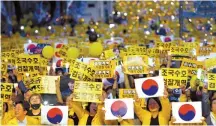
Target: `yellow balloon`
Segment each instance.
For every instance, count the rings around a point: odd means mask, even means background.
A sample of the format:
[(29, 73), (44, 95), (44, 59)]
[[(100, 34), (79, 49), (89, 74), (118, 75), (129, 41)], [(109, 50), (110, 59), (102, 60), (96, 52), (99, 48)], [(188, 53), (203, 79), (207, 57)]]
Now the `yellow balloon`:
[(95, 43), (90, 44), (89, 49), (89, 54), (92, 56), (96, 57), (100, 56), (103, 51), (103, 47), (101, 43), (97, 42), (93, 42)]
[(80, 54), (79, 49), (78, 49), (74, 47), (70, 47), (67, 52), (67, 57), (69, 58), (73, 58), (74, 59), (78, 58)]
[(43, 58), (44, 57), (48, 59), (52, 58), (54, 53), (54, 51), (53, 47), (49, 46), (45, 46), (42, 51)]

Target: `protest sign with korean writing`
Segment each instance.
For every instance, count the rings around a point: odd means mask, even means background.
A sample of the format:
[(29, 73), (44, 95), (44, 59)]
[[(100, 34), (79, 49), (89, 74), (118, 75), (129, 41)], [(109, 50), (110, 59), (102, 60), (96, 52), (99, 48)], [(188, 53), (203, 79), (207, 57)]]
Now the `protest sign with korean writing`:
[(70, 71), (71, 77), (72, 78), (76, 80), (85, 81), (89, 81), (93, 80), (95, 72), (95, 69), (92, 67), (91, 66), (79, 61), (75, 61), (73, 66), (72, 67), (72, 71)]
[(210, 70), (216, 67), (216, 58), (211, 58), (207, 59), (204, 61), (205, 67), (207, 70)]
[(197, 53), (196, 51), (197, 55), (202, 56), (206, 56), (210, 54), (213, 50), (214, 49), (210, 46), (205, 46), (197, 48)]
[(164, 77), (164, 81), (166, 86), (167, 84), (168, 88), (179, 88), (179, 86), (184, 85), (188, 84), (187, 83), (188, 74), (188, 70), (186, 69), (170, 68), (162, 68), (160, 71), (160, 75)]
[(119, 98), (134, 98), (136, 94), (136, 90), (134, 89), (119, 89)]
[(94, 78), (100, 78), (98, 79), (103, 78), (113, 78), (114, 74), (114, 72), (116, 65), (116, 61), (114, 60), (109, 60), (111, 61), (107, 60), (91, 60), (90, 63), (91, 67), (92, 65), (95, 70), (95, 74)]
[(124, 73), (131, 74), (147, 74), (148, 72), (148, 56), (143, 55), (141, 56), (135, 55), (137, 56), (125, 56), (123, 60), (123, 64), (125, 69)]
[(16, 56), (18, 55), (14, 52), (2, 52), (1, 54), (1, 58), (3, 62), (7, 62), (9, 64), (15, 65), (16, 61)]
[(208, 90), (216, 90), (216, 74), (210, 73), (208, 73)]
[(147, 51), (147, 55), (151, 57), (159, 57), (161, 55), (166, 55), (168, 53), (169, 49), (164, 49), (160, 48), (162, 49), (158, 48), (148, 48)]
[(67, 58), (68, 56), (67, 57), (67, 52), (70, 47), (67, 45), (62, 45), (62, 46), (59, 51), (59, 54), (61, 58)]
[(185, 47), (177, 46), (171, 46), (170, 49), (170, 53), (173, 55), (189, 55), (191, 52), (192, 48)]
[(146, 51), (146, 47), (140, 46), (130, 46), (127, 48), (126, 55), (146, 55), (147, 49)]
[(13, 84), (11, 83), (1, 83), (1, 99), (5, 102), (9, 101), (11, 98), (12, 94)]
[(40, 55), (20, 55), (17, 59), (16, 63), (18, 72), (21, 73), (37, 73), (39, 72), (40, 64)]
[(181, 68), (186, 69), (188, 69), (188, 75), (190, 76), (197, 75), (197, 71), (200, 67), (201, 70), (203, 67), (203, 63), (199, 61), (192, 60), (188, 59), (183, 59), (181, 64)]
[(93, 82), (79, 81), (75, 81), (74, 86), (74, 90), (73, 94), (74, 94), (73, 100), (75, 101), (88, 102), (94, 102), (101, 103), (101, 99), (100, 98), (102, 94), (102, 89), (103, 85), (102, 82)]
[(169, 49), (170, 47), (175, 45), (175, 43), (173, 42), (165, 42), (167, 43), (161, 42), (156, 42), (155, 45), (156, 48), (165, 49)]
[(7, 63), (1, 62), (1, 75), (5, 75), (7, 72), (7, 70), (8, 66), (7, 68)]

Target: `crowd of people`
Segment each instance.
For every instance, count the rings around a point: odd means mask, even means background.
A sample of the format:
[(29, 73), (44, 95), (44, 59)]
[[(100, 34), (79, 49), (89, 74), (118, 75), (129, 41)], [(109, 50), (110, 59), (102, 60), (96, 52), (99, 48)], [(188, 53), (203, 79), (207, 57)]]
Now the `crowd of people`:
[[(205, 68), (204, 59), (203, 64), (204, 79), (200, 79), (197, 74), (187, 76), (187, 81), (186, 85), (181, 85), (177, 88), (171, 88), (167, 85), (163, 84), (164, 87), (163, 96), (159, 97), (149, 97), (142, 100), (137, 94), (133, 95), (134, 115), (134, 119), (124, 119), (119, 115), (116, 120), (107, 120), (105, 117), (106, 113), (105, 106), (105, 99), (120, 99), (120, 89), (136, 89), (135, 79), (142, 78), (159, 77), (161, 68), (173, 68), (180, 69), (182, 61), (172, 59), (175, 57), (182, 57), (182, 55), (173, 55), (168, 52), (152, 57), (159, 59), (159, 63), (154, 62), (153, 65), (146, 65), (148, 73), (130, 74), (126, 72), (127, 66), (124, 62), (123, 57), (126, 56), (127, 48), (131, 46), (144, 47), (147, 49), (152, 49), (156, 48), (156, 43), (159, 40), (160, 36), (168, 36), (171, 34), (169, 25), (158, 25), (155, 20), (151, 20), (148, 27), (150, 34), (152, 34), (156, 37), (144, 43), (126, 44), (126, 40), (130, 37), (136, 39), (133, 35), (135, 34), (141, 38), (142, 34), (144, 37), (146, 33), (142, 31), (141, 35), (128, 30), (127, 24), (125, 24), (119, 33), (112, 36), (110, 40), (111, 42), (116, 37), (120, 37), (124, 39), (124, 41), (120, 43), (112, 43), (112, 45), (107, 45), (107, 43), (101, 42), (97, 39), (106, 37), (102, 31), (94, 29), (94, 25), (98, 26), (98, 22), (90, 21), (89, 26), (78, 22), (79, 28), (83, 28), (85, 35), (83, 36), (76, 31), (76, 26), (73, 26), (68, 36), (64, 33), (68, 32), (64, 26), (59, 26), (62, 30), (64, 36), (53, 36), (59, 38), (73, 36), (79, 38), (88, 36), (88, 40), (85, 42), (90, 45), (94, 43), (101, 43), (105, 47), (105, 46), (112, 50), (113, 55), (115, 56), (106, 58), (104, 53), (105, 49), (98, 55), (93, 57), (99, 60), (116, 61), (116, 66), (120, 66), (123, 74), (123, 81), (119, 82), (119, 74), (113, 68), (114, 74), (112, 78), (106, 78), (107, 79), (111, 79), (114, 81), (108, 83), (103, 81), (104, 78), (97, 79), (93, 79), (90, 81), (103, 83), (102, 93), (99, 98), (100, 103), (92, 102), (83, 102), (75, 100), (74, 87), (76, 81), (83, 81), (77, 79), (71, 78), (71, 71), (72, 67), (61, 66), (57, 68), (52, 65), (54, 54), (51, 58), (47, 58), (50, 70), (45, 73), (46, 69), (39, 69), (40, 76), (59, 76), (59, 77), (52, 86), (55, 87), (55, 94), (48, 94), (35, 92), (28, 83), (30, 83), (30, 78), (26, 80), (26, 73), (19, 73), (16, 64), (11, 64), (4, 60), (0, 61), (3, 63), (7, 63), (7, 72), (1, 75), (1, 83), (5, 83), (13, 85), (13, 87), (10, 98), (6, 100), (2, 98), (1, 125), (43, 125), (42, 120), (43, 116), (41, 116), (43, 106), (67, 106), (68, 110), (67, 125), (192, 125), (216, 125), (216, 90), (209, 90), (207, 74), (216, 74), (216, 67), (209, 69)], [(172, 102), (185, 102), (189, 103), (194, 102), (201, 102), (202, 118), (200, 118), (199, 122), (181, 123), (176, 123), (176, 119), (172, 112)], [(27, 37), (32, 36), (37, 38), (41, 33), (33, 33), (31, 34), (25, 33), (25, 40), (30, 39)], [(193, 61), (195, 56), (190, 53), (183, 58)], [(114, 27), (110, 27), (105, 32), (109, 32), (121, 26), (113, 23)], [(45, 29), (46, 35), (49, 36), (54, 35), (55, 29), (51, 34), (50, 29)], [(78, 59), (88, 58), (93, 56), (89, 55), (86, 57), (79, 55)], [(211, 53), (214, 53), (216, 43), (213, 43)], [(204, 46), (211, 48), (206, 40)], [(197, 38), (198, 44), (202, 44), (203, 41)], [(10, 36), (3, 36), (6, 38), (15, 37), (12, 35)], [(43, 53), (39, 56), (44, 58)], [(179, 38), (182, 42), (186, 40)], [(29, 56), (34, 55), (27, 52)], [(179, 43), (174, 43), (180, 47)], [(3, 52), (11, 51), (9, 50), (4, 50)], [(145, 55), (149, 55), (147, 50)], [(29, 31), (20, 31), (24, 33)], [(100, 50), (97, 47), (95, 51)], [(1, 85), (1, 90), (3, 90), (3, 86)], [(168, 42), (172, 42), (171, 38)], [(167, 43), (162, 41), (159, 43)], [(133, 54), (137, 56), (141, 54)], [(18, 37), (19, 40), (22, 37)], [(211, 57), (212, 59), (216, 57)]]

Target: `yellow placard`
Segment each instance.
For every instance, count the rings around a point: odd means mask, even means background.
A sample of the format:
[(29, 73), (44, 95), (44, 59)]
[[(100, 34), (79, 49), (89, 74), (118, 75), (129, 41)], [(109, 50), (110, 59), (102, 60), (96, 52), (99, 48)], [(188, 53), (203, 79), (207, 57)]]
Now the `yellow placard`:
[(216, 90), (216, 74), (210, 73), (208, 73), (208, 90)]
[(18, 55), (14, 52), (2, 52), (1, 54), (1, 58), (3, 62), (6, 62), (10, 64), (15, 65), (16, 61), (16, 56)]
[[(25, 83), (23, 84), (30, 84), (28, 85), (35, 84), (41, 84), (41, 78), (42, 80), (41, 76), (38, 75), (33, 77), (28, 77), (24, 76), (23, 82)], [(32, 76), (32, 75), (31, 74), (31, 76)]]
[(123, 58), (123, 62), (125, 70), (124, 72), (128, 74), (148, 74), (148, 56), (143, 55), (141, 56), (135, 55), (137, 56), (126, 56)]
[(20, 53), (24, 53), (24, 48), (22, 49), (12, 49), (12, 53), (13, 52), (17, 55), (22, 54)]
[(92, 67), (91, 66), (79, 61), (75, 61), (72, 67), (71, 65), (70, 68), (72, 68), (72, 71), (70, 71), (71, 76), (70, 77), (76, 80), (86, 81), (90, 81), (94, 79), (95, 69)]
[(164, 77), (164, 81), (165, 85), (169, 86), (167, 87), (172, 89), (175, 88), (179, 88), (179, 86), (184, 85), (188, 84), (187, 83), (188, 75), (188, 70), (186, 69), (170, 68), (162, 68), (160, 72), (160, 75)]
[(18, 57), (16, 63), (18, 72), (21, 73), (37, 73), (39, 72), (40, 64), (40, 55), (21, 55), (19, 56)]
[(140, 46), (131, 46), (127, 48), (127, 50), (126, 55), (146, 55), (147, 51), (146, 47)]
[(1, 74), (2, 76), (6, 74), (7, 72), (7, 63), (1, 62)]
[(136, 90), (134, 89), (119, 89), (119, 96), (120, 100), (122, 98), (134, 98), (136, 94)]
[(92, 102), (101, 103), (101, 99), (100, 98), (102, 94), (102, 89), (103, 85), (102, 82), (90, 82), (80, 81), (76, 81), (75, 80), (74, 89), (73, 96), (74, 94), (73, 100), (75, 101), (88, 102)]
[(185, 47), (177, 46), (171, 46), (170, 49), (170, 53), (173, 55), (187, 55), (187, 57), (190, 53), (192, 48)]
[(59, 51), (59, 54), (61, 58), (67, 58), (68, 56), (67, 57), (67, 52), (69, 48), (69, 46), (67, 45), (62, 45), (62, 46)]
[(214, 49), (210, 46), (205, 46), (197, 48), (197, 52), (196, 52), (198, 56), (203, 56), (210, 55), (210, 54), (213, 50)]
[(1, 99), (5, 102), (9, 101), (11, 98), (12, 94), (13, 84), (11, 83), (1, 83)]
[(155, 42), (155, 47), (161, 49), (169, 49), (170, 47), (175, 45), (175, 43), (173, 42)]
[(160, 55), (161, 54), (166, 55), (167, 54), (169, 50), (162, 49), (156, 48), (151, 48), (147, 49), (147, 55), (151, 57), (159, 57)]
[(42, 92), (48, 94), (56, 94), (56, 90), (55, 81), (59, 79), (59, 76), (42, 76), (41, 80), (42, 88), (43, 89)]
[(187, 59), (183, 59), (181, 64), (181, 68), (186, 69), (188, 69), (188, 75), (190, 76), (197, 75), (197, 70), (200, 69), (198, 68), (203, 69), (203, 63), (198, 61)]
[(197, 48), (199, 46), (199, 42), (182, 42), (182, 44), (181, 42), (182, 46), (189, 48)]
[(114, 60), (92, 60), (91, 59), (90, 64), (95, 70), (95, 74), (94, 78), (100, 78), (98, 79), (105, 78), (113, 78), (114, 74), (114, 72), (116, 65), (116, 61)]
[(48, 59), (41, 57), (40, 61), (40, 65), (41, 73), (39, 74), (46, 75), (48, 73), (47, 68), (47, 67), (49, 64), (49, 63)]
[(207, 70), (210, 70), (216, 67), (216, 58), (211, 58), (207, 59), (204, 61), (205, 67)]

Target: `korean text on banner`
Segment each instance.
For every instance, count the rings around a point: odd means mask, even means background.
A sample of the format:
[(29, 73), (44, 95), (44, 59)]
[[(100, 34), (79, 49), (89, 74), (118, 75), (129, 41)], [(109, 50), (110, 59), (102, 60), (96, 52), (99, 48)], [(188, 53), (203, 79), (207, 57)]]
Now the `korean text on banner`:
[(124, 72), (128, 74), (147, 74), (148, 72), (148, 56), (143, 55), (141, 56), (135, 55), (137, 56), (125, 56), (123, 59), (123, 63), (125, 70)]
[(119, 98), (134, 98), (136, 94), (136, 90), (134, 89), (119, 89)]
[(208, 73), (208, 90), (216, 90), (216, 74)]
[(39, 73), (40, 63), (40, 55), (20, 55), (17, 59), (16, 63), (18, 72), (21, 73)]
[(188, 84), (187, 83), (188, 74), (188, 70), (186, 69), (170, 68), (162, 68), (160, 71), (160, 75), (164, 77), (164, 81), (166, 86), (167, 84), (168, 88), (179, 88), (179, 86), (184, 85)]
[(171, 54), (174, 55), (187, 55), (187, 57), (190, 53), (192, 49), (192, 48), (185, 47), (175, 46), (171, 46), (170, 49)]
[(146, 51), (146, 47), (135, 46), (131, 46), (127, 48), (126, 56), (127, 55), (146, 55), (147, 49)]
[(89, 65), (86, 64), (79, 61), (75, 61), (75, 62), (72, 68), (72, 71), (70, 71), (71, 76), (69, 76), (73, 79), (83, 81), (89, 81), (93, 80), (95, 72), (94, 68)]
[(59, 76), (42, 76), (42, 80), (41, 81), (43, 89), (43, 93), (52, 94), (56, 94), (56, 90), (55, 81), (59, 79)]
[(9, 101), (11, 98), (12, 94), (13, 84), (11, 83), (1, 83), (1, 99), (5, 102)]
[(183, 59), (181, 64), (181, 68), (186, 69), (188, 69), (188, 75), (190, 76), (197, 75), (197, 71), (200, 67), (201, 70), (203, 67), (203, 63), (199, 61), (192, 60), (188, 59)]
[(102, 89), (103, 85), (102, 82), (91, 82), (79, 81), (75, 81), (74, 86), (74, 94), (73, 92), (74, 96), (73, 99), (74, 101), (89, 102), (94, 102), (101, 103), (101, 99), (100, 98), (102, 94)]
[(94, 67), (95, 71), (95, 75), (94, 78), (100, 78), (98, 79), (103, 78), (113, 78), (114, 74), (114, 72), (116, 65), (116, 61), (112, 60), (111, 61), (105, 60), (91, 60), (90, 63), (90, 65)]

